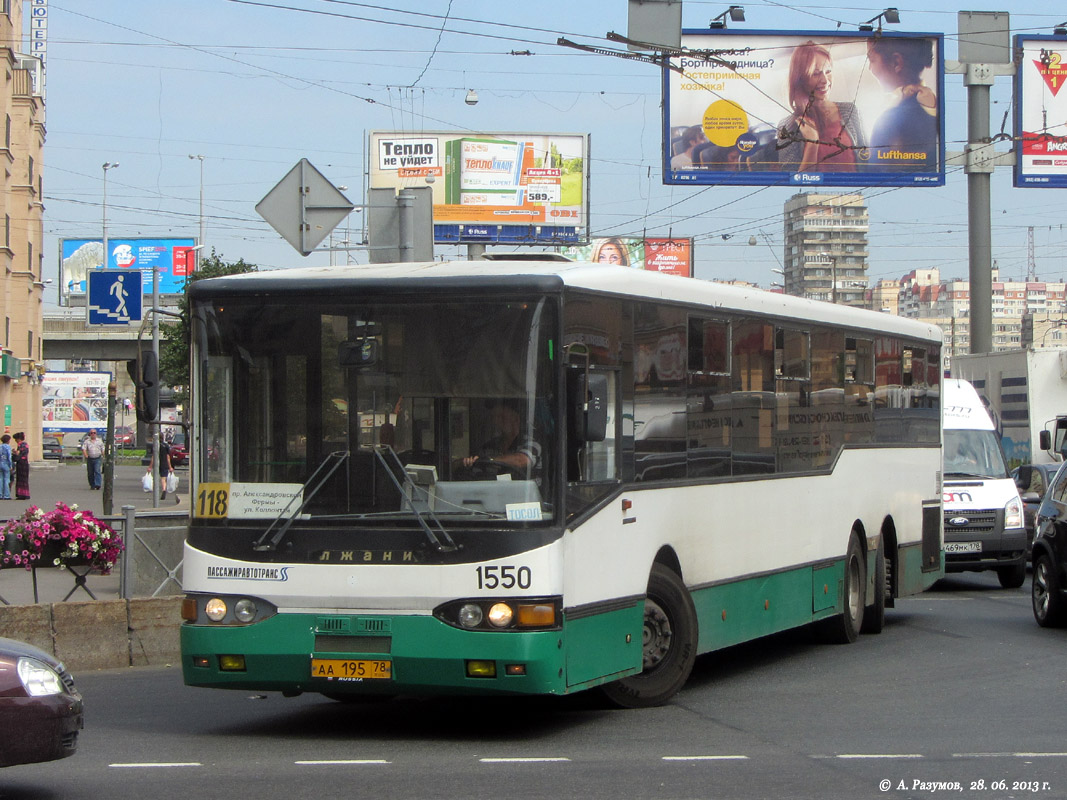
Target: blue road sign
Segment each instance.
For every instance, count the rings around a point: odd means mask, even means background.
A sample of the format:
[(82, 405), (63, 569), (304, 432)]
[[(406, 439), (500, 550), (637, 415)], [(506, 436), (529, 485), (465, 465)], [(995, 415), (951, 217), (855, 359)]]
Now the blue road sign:
[(87, 273), (88, 282), (87, 303), (87, 321), (89, 325), (120, 325), (142, 320), (142, 273), (138, 270), (92, 270)]

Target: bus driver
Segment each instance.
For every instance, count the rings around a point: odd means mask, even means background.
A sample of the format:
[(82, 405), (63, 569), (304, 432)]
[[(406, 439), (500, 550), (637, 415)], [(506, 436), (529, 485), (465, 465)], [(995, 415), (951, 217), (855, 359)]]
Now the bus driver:
[(518, 474), (529, 475), (539, 467), (541, 448), (539, 444), (530, 437), (523, 434), (519, 412), (512, 406), (504, 402), (498, 402), (489, 409), (488, 418), (489, 426), (492, 436), (480, 449), (479, 454), (465, 457), (463, 461), (464, 466), (471, 467), (481, 460), (501, 464)]

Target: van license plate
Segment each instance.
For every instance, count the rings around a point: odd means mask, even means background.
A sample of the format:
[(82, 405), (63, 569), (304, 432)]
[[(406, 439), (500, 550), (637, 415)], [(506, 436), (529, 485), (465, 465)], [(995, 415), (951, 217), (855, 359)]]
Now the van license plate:
[(946, 553), (978, 553), (982, 552), (982, 544), (979, 540), (975, 542), (946, 542), (944, 548)]

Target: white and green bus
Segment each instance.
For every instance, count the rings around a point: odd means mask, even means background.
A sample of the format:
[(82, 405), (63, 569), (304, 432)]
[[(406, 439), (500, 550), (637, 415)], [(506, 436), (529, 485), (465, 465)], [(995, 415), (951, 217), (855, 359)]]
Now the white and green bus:
[(566, 694), (598, 686), (625, 707), (662, 704), (683, 686), (698, 654), (812, 623), (830, 640), (850, 643), (862, 631), (879, 632), (894, 598), (921, 592), (942, 576), (940, 400), (941, 335), (938, 328), (897, 317), (720, 284), (582, 262), (486, 261), (281, 270), (207, 279), (192, 284), (193, 514), (185, 548), (182, 653), (184, 681), (189, 685), (354, 699), (375, 695), (434, 693)]

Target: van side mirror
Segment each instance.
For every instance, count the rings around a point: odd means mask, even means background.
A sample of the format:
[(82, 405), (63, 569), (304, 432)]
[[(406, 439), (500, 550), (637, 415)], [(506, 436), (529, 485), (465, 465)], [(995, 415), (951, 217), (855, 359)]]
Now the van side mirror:
[(1050, 451), (1052, 446), (1051, 439), (1051, 435), (1049, 431), (1044, 429), (1039, 432), (1039, 448), (1044, 451)]
[(606, 375), (588, 373), (573, 368), (567, 372), (567, 388), (568, 430), (571, 438), (579, 442), (599, 442), (605, 440), (607, 433), (608, 380)]

